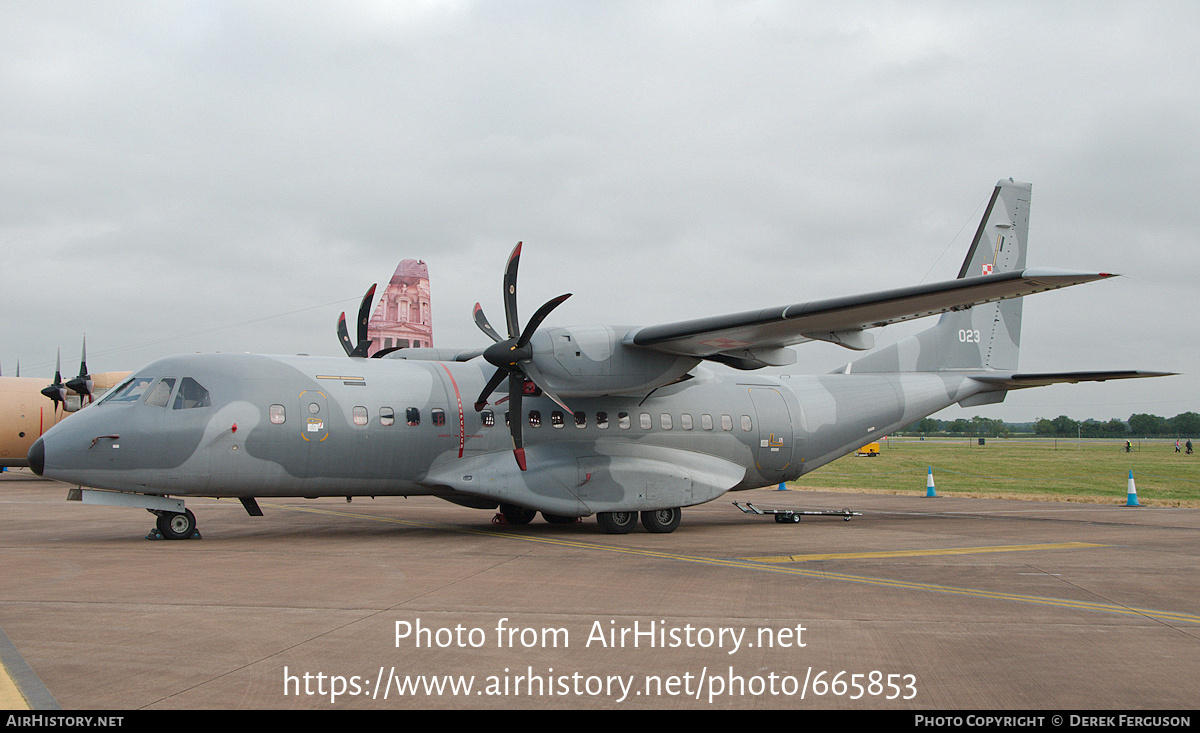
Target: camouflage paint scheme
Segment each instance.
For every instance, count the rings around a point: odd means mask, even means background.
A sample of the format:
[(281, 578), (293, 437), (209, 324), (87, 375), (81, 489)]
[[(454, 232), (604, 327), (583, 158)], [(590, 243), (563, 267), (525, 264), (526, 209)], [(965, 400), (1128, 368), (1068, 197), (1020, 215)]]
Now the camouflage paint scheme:
[[(636, 511), (651, 531), (673, 531), (681, 508), (713, 500), (726, 492), (774, 485), (797, 477), (952, 404), (973, 405), (999, 402), (1010, 389), (1065, 382), (1157, 375), (1149, 372), (1079, 372), (1030, 375), (1017, 373), (1022, 295), (1103, 278), (1108, 274), (1025, 269), (1030, 185), (1007, 180), (999, 182), (956, 281), (645, 328), (599, 326), (542, 328), (531, 339), (537, 380), (584, 417), (581, 422), (546, 396), (525, 396), (522, 415), (528, 471), (516, 466), (502, 398), (488, 406), (494, 425), (470, 405), (496, 370), (475, 352), (409, 348), (380, 359), (214, 354), (162, 358), (134, 374), (152, 379), (189, 377), (210, 391), (210, 404), (190, 409), (105, 399), (49, 432), (30, 450), (30, 462), (41, 476), (143, 498), (126, 503), (182, 518), (182, 502), (165, 509), (158, 497), (235, 497), (433, 495), (467, 506), (501, 510), (526, 522), (536, 509), (552, 520), (596, 514), (608, 531), (627, 531)], [(795, 360), (787, 346), (819, 338), (863, 350), (874, 341), (864, 329), (940, 313), (936, 326), (824, 375), (766, 376), (752, 369)], [(719, 373), (703, 365), (705, 359), (745, 370)], [(665, 525), (650, 523), (653, 512), (666, 512)], [(420, 414), (416, 426), (405, 420), (410, 407)]]

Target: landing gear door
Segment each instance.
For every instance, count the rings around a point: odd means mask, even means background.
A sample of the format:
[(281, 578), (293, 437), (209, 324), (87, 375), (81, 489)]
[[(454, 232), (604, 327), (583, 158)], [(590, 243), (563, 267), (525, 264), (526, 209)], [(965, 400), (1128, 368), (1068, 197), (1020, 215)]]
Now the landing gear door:
[(774, 388), (750, 388), (749, 392), (756, 412), (759, 440), (756, 456), (757, 468), (769, 481), (778, 478), (789, 468), (793, 458), (793, 430), (790, 412), (782, 395)]

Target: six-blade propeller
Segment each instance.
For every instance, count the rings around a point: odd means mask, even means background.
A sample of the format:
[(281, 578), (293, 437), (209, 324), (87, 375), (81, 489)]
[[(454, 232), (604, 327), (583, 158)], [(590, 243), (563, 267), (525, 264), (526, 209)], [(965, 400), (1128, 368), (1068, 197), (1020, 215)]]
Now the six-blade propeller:
[(478, 302), (474, 307), (474, 319), (478, 327), (495, 342), (483, 352), (484, 359), (498, 368), (475, 402), (475, 411), (482, 411), (487, 404), (488, 398), (507, 376), (508, 382), (508, 397), (509, 425), (514, 445), (514, 454), (521, 471), (526, 470), (523, 436), (522, 403), (524, 394), (534, 394), (539, 390), (571, 413), (566, 404), (548, 389), (546, 381), (536, 366), (530, 341), (542, 322), (552, 310), (570, 297), (569, 292), (544, 303), (521, 330), (517, 313), (516, 288), (517, 271), (522, 244), (518, 242), (511, 254), (504, 275), (504, 308), (508, 338), (504, 338), (491, 326)]

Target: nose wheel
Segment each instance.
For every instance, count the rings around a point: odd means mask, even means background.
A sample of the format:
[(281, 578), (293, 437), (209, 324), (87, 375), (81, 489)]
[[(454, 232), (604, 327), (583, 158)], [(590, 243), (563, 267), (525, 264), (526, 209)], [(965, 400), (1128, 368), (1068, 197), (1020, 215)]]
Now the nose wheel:
[[(157, 532), (163, 539), (177, 540), (188, 539), (201, 539), (200, 535), (196, 529), (196, 518), (190, 510), (185, 509), (184, 513), (166, 512), (155, 512), (157, 516), (156, 526)], [(148, 538), (155, 538), (153, 531)]]

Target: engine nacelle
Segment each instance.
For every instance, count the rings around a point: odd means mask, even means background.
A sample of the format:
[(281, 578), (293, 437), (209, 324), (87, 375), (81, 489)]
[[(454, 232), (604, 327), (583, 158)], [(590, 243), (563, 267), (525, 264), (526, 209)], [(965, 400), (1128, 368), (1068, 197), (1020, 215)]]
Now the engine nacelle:
[(622, 340), (631, 327), (591, 326), (542, 329), (535, 333), (530, 342), (536, 365), (546, 380), (548, 388), (563, 398), (644, 392), (674, 382), (686, 374), (700, 362), (699, 358), (673, 355), (626, 345)]

